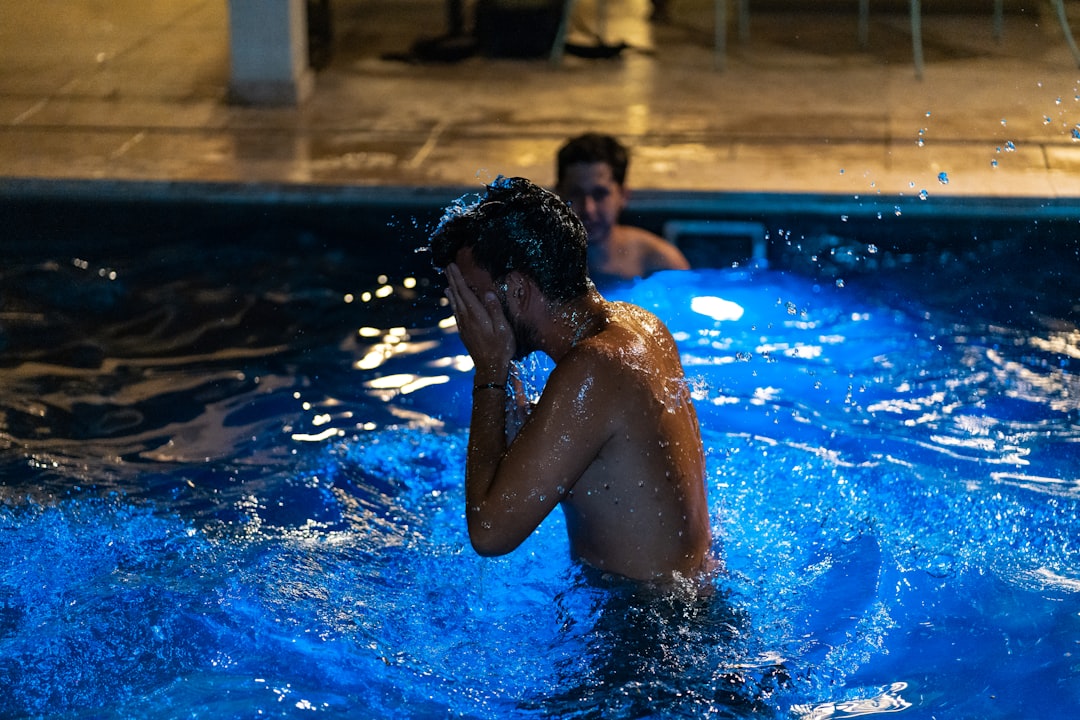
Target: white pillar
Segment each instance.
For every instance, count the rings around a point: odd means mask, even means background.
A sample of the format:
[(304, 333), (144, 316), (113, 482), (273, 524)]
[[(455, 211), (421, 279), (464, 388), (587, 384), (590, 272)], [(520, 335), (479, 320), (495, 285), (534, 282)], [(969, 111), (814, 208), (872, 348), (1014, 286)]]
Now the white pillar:
[(229, 10), (231, 64), (230, 95), (234, 102), (263, 105), (299, 105), (308, 97), (313, 89), (314, 77), (309, 64), (306, 7), (305, 0), (229, 0)]

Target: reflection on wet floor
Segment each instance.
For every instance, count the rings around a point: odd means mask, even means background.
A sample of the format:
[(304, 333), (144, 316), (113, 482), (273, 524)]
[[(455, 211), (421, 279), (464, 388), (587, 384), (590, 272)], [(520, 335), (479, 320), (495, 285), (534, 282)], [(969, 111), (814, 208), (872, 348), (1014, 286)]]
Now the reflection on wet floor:
[(745, 42), (729, 32), (726, 72), (713, 70), (713, 3), (703, 0), (671, 2), (668, 23), (650, 23), (647, 0), (580, 2), (570, 26), (570, 42), (627, 44), (612, 60), (567, 56), (558, 68), (545, 59), (467, 58), (459, 62), (419, 63), (385, 59), (447, 30), (443, 0), (339, 0), (333, 3), (333, 44), (329, 63), (317, 73), (315, 94), (302, 109), (259, 109), (230, 105), (227, 4), (208, 0), (171, 0), (147, 6), (134, 0), (53, 5), (10, 0), (0, 34), (0, 164), (6, 177), (409, 186), (471, 186), (502, 173), (553, 182), (553, 154), (564, 138), (590, 129), (621, 136), (634, 151), (630, 182), (641, 189), (813, 193), (895, 197), (919, 194), (1048, 197), (1080, 196), (1080, 144), (1074, 139), (1080, 81), (1061, 31), (1049, 9), (1019, 12), (1008, 2), (1002, 39), (993, 39), (991, 8), (956, 2), (954, 10), (923, 17), (926, 72), (922, 82), (914, 77), (906, 3), (871, 8), (868, 47), (858, 45), (854, 4), (835, 3), (814, 13), (801, 3), (753, 3), (750, 36)]

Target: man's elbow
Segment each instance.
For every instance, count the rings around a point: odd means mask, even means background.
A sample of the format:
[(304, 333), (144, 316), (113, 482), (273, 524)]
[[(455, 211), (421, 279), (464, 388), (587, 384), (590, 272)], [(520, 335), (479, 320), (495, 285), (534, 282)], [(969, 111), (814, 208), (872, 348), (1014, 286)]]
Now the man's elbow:
[(470, 528), (469, 534), (471, 545), (477, 554), (484, 557), (494, 557), (508, 554), (517, 548), (522, 543), (521, 539), (516, 540), (505, 537), (489, 528)]

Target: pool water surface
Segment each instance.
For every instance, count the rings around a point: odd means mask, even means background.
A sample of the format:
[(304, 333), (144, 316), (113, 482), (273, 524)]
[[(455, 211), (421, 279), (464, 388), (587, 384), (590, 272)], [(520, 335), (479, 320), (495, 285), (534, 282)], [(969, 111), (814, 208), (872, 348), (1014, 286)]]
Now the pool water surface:
[[(245, 245), (131, 247), (19, 258), (0, 269), (0, 671), (0, 717), (786, 718), (823, 719), (897, 713), (906, 718), (1061, 717), (1080, 705), (1080, 346), (1077, 242), (1036, 258), (1026, 244), (1003, 243), (979, 257), (942, 253), (919, 264), (843, 272), (807, 255), (803, 267), (778, 270), (714, 269), (658, 275), (604, 291), (657, 312), (676, 336), (702, 425), (716, 549), (728, 566), (709, 599), (680, 587), (659, 594), (592, 578), (571, 562), (558, 512), (512, 555), (485, 560), (470, 550), (462, 514), (470, 368), (431, 270), (378, 274), (343, 250), (312, 244), (293, 254)], [(533, 358), (523, 368), (537, 389), (548, 366)], [(882, 254), (868, 242), (856, 250), (869, 265)]]

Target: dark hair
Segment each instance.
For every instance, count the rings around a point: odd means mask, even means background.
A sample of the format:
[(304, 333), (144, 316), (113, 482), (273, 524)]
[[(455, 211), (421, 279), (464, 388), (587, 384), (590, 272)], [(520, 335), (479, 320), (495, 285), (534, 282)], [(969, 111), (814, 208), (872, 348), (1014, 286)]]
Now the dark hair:
[(559, 149), (557, 156), (557, 185), (562, 184), (569, 166), (574, 164), (603, 162), (610, 166), (613, 178), (618, 185), (624, 185), (629, 163), (628, 150), (612, 136), (595, 133), (589, 133), (571, 139)]
[(500, 282), (512, 271), (517, 271), (534, 280), (547, 299), (563, 302), (583, 295), (590, 286), (587, 271), (587, 234), (580, 220), (558, 196), (522, 178), (500, 178), (486, 187), (486, 193), (470, 204), (461, 199), (449, 207), (429, 240), (434, 265), (441, 269), (453, 262), (461, 248), (471, 248), (474, 262), (490, 274), (495, 282)]

